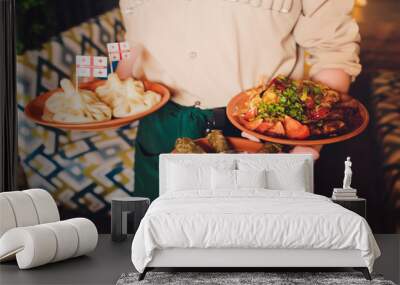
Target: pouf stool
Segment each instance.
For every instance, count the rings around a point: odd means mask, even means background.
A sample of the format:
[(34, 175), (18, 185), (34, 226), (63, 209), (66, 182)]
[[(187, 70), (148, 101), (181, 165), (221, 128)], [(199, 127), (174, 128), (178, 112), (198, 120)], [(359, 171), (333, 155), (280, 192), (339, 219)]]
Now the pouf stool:
[(15, 256), (20, 269), (27, 269), (83, 255), (94, 250), (97, 244), (98, 238), (97, 230), (93, 223), (87, 219), (81, 218), (74, 218), (72, 219), (39, 225), (24, 227), (17, 227), (9, 230), (0, 238), (0, 260), (5, 261), (10, 260)]
[(29, 189), (31, 190), (20, 191), (4, 192), (0, 193), (0, 262), (12, 260), (16, 259), (20, 269), (27, 269), (43, 265), (48, 263), (52, 263), (86, 254), (94, 250), (98, 241), (98, 233), (95, 225), (90, 220), (83, 218), (77, 218), (61, 221), (56, 203), (52, 197), (47, 191), (40, 189)]

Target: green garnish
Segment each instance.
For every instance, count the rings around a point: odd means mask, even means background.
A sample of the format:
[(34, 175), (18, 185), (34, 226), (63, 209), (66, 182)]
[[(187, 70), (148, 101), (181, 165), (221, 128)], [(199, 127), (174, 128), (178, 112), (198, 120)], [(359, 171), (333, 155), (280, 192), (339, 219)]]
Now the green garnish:
[(276, 91), (278, 95), (278, 103), (269, 103), (261, 102), (258, 107), (258, 113), (261, 118), (271, 118), (282, 119), (286, 115), (288, 115), (295, 119), (299, 121), (305, 121), (306, 119), (305, 112), (301, 100), (297, 94), (297, 90), (295, 86), (291, 85), (282, 92)]
[(313, 93), (316, 94), (314, 95), (321, 94), (321, 89), (318, 87), (314, 87), (313, 89)]
[[(300, 122), (305, 124), (308, 120), (307, 115), (307, 109), (318, 107), (323, 99), (324, 98), (325, 90), (323, 86), (308, 80), (300, 81), (292, 80), (285, 76), (277, 76), (270, 87), (263, 91), (260, 97), (265, 100), (258, 104), (257, 114), (258, 113), (257, 117), (265, 119), (275, 119), (282, 120), (287, 115)], [(265, 94), (269, 95), (265, 98), (263, 98)]]

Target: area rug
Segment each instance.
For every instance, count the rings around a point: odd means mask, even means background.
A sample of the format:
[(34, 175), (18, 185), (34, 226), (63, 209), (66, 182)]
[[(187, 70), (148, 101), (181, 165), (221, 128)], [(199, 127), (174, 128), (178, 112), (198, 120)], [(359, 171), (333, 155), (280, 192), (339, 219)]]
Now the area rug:
[(296, 285), (301, 284), (348, 285), (368, 284), (385, 285), (396, 285), (392, 281), (384, 280), (382, 276), (378, 275), (373, 275), (373, 281), (366, 280), (361, 273), (357, 272), (276, 272), (148, 272), (144, 280), (138, 282), (138, 273), (134, 273), (122, 274), (116, 285), (137, 285), (153, 284), (162, 285), (166, 284), (173, 285), (200, 284), (225, 285), (255, 285), (259, 284), (274, 285)]

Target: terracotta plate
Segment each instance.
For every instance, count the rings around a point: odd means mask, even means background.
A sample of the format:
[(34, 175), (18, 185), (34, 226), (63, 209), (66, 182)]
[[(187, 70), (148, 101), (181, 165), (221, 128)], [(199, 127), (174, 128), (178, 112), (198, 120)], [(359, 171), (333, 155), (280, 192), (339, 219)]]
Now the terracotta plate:
[[(232, 148), (238, 152), (255, 153), (256, 153), (263, 147), (263, 143), (251, 141), (247, 139), (236, 137), (226, 137), (227, 140), (232, 147)], [(195, 142), (200, 146), (208, 153), (212, 153), (214, 152), (212, 148), (208, 142), (208, 138), (199, 138), (201, 139), (196, 139)], [(175, 153), (174, 150), (173, 153)]]
[(245, 93), (241, 93), (234, 97), (229, 103), (227, 107), (227, 114), (228, 118), (233, 125), (239, 129), (262, 140), (281, 144), (292, 145), (322, 145), (335, 143), (347, 140), (352, 138), (358, 135), (364, 131), (368, 125), (369, 121), (369, 115), (367, 110), (364, 105), (359, 102), (359, 110), (362, 118), (362, 122), (360, 126), (352, 131), (348, 133), (341, 135), (324, 139), (295, 140), (291, 139), (280, 138), (264, 135), (257, 132), (246, 129), (243, 125), (240, 124), (237, 118), (237, 114), (239, 107), (243, 105), (247, 100), (249, 95)]
[[(25, 113), (27, 117), (38, 124), (68, 130), (91, 131), (101, 131), (111, 129), (115, 129), (140, 119), (156, 111), (166, 104), (170, 98), (170, 93), (167, 88), (160, 84), (145, 81), (144, 84), (146, 90), (151, 90), (161, 95), (162, 97), (160, 102), (147, 111), (134, 115), (122, 118), (116, 118), (106, 121), (86, 123), (63, 123), (46, 121), (42, 119), (43, 111), (46, 100), (56, 92), (62, 91), (60, 88), (43, 94), (37, 97), (28, 104), (25, 108)], [(99, 86), (103, 85), (106, 81), (102, 80), (97, 80), (87, 83), (80, 84), (80, 89), (84, 89), (94, 91)]]

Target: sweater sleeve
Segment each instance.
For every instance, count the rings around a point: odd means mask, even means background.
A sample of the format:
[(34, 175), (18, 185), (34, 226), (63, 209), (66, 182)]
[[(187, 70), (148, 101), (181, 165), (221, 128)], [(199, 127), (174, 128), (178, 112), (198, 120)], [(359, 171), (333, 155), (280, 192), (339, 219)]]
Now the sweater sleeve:
[(311, 67), (310, 72), (311, 77), (323, 69), (336, 68), (343, 70), (354, 78), (361, 72), (361, 66), (359, 62), (359, 53), (360, 37), (358, 25), (352, 17), (351, 13), (354, 4), (354, 0), (302, 0), (302, 12), (294, 29), (294, 36), (297, 44), (305, 49), (309, 56), (307, 60)]

